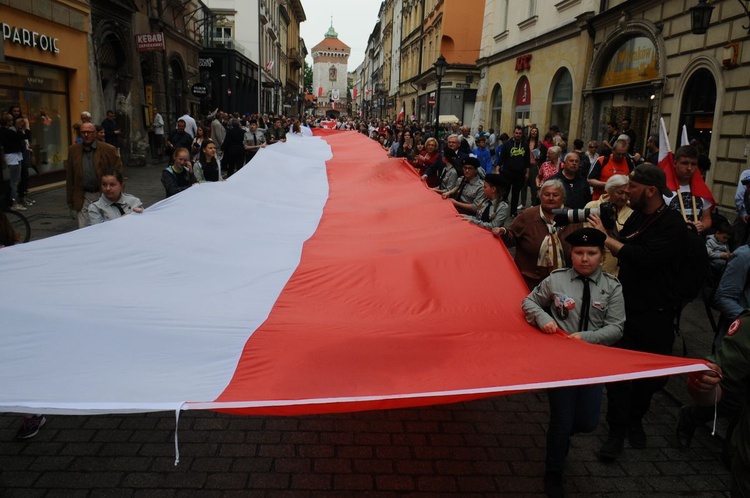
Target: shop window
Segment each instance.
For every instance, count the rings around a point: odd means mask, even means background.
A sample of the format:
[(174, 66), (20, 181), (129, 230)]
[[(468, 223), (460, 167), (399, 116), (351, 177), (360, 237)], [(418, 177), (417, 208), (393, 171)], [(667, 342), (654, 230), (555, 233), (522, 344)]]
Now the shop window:
[(492, 106), (491, 111), (490, 126), (495, 128), (498, 132), (498, 134), (502, 132), (501, 129), (502, 119), (502, 89), (498, 83), (493, 90)]
[(63, 161), (67, 158), (69, 145), (72, 141), (71, 136), (71, 125), (68, 113), (68, 104), (69, 98), (67, 84), (67, 71), (29, 64), (6, 61), (7, 71), (0, 72), (0, 109), (7, 109), (12, 105), (19, 105), (24, 116), (28, 117), (30, 123), (32, 156), (32, 175), (59, 172), (64, 170)]
[(573, 83), (571, 75), (568, 70), (563, 68), (559, 71), (557, 76), (553, 85), (553, 92), (551, 101), (550, 118), (549, 125), (557, 125), (560, 129), (564, 137), (568, 138), (568, 132), (570, 124), (573, 92)]
[(698, 139), (700, 143), (699, 147), (703, 148), (703, 152), (707, 154), (711, 145), (713, 123), (716, 104), (716, 84), (712, 73), (706, 69), (700, 69), (691, 75), (683, 94), (682, 110), (680, 118), (680, 131), (685, 124), (689, 140)]

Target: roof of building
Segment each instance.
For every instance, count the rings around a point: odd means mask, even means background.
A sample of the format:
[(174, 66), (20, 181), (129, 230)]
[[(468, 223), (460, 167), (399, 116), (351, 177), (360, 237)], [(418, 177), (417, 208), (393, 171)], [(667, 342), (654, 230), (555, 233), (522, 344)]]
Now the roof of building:
[(324, 50), (343, 51), (350, 52), (350, 47), (343, 42), (338, 37), (338, 33), (334, 29), (332, 24), (326, 33), (324, 39), (312, 48), (313, 53), (317, 51)]

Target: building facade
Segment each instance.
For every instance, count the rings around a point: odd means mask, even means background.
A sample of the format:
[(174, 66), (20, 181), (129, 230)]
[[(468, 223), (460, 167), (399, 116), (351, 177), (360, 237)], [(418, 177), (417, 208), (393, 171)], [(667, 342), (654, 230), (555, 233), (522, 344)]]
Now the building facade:
[(510, 134), (515, 125), (526, 127), (535, 123), (543, 134), (551, 124), (558, 126), (566, 137), (573, 135), (577, 137), (582, 120), (583, 89), (594, 45), (588, 22), (595, 15), (600, 3), (598, 0), (582, 0), (574, 2), (559, 2), (552, 8), (543, 8), (536, 2), (528, 2), (520, 8), (507, 0), (499, 1), (489, 0), (485, 2), (481, 53), (478, 63), (481, 75), (474, 115), (470, 123), (475, 130), (480, 125)]
[(323, 40), (312, 48), (311, 53), (313, 60), (313, 88), (317, 99), (316, 116), (321, 116), (337, 117), (343, 113), (346, 108), (348, 96), (347, 82), (348, 66), (348, 60), (350, 53), (350, 48), (339, 38), (332, 24)]
[(698, 2), (664, 1), (629, 2), (609, 1), (605, 10), (591, 20), (595, 48), (583, 87), (583, 123), (581, 135), (602, 136), (602, 123), (629, 115), (637, 121), (635, 131), (643, 137), (657, 132), (660, 117), (664, 117), (673, 150), (680, 145), (679, 137), (684, 124), (689, 140), (697, 139), (713, 165), (705, 177), (722, 211), (732, 219), (733, 199), (741, 172), (748, 168), (748, 153), (750, 146), (750, 69), (749, 16), (739, 2), (723, 1), (713, 2), (712, 20), (705, 33), (693, 35), (689, 8)]
[(11, 105), (19, 105), (24, 116), (28, 117), (31, 127), (31, 144), (33, 151), (33, 167), (30, 180), (32, 185), (58, 180), (64, 178), (64, 164), (72, 138), (71, 116), (75, 117), (92, 106), (89, 85), (90, 74), (88, 53), (91, 16), (89, 1), (48, 2), (46, 9), (32, 9), (32, 2), (23, 3), (0, 0), (0, 23), (3, 33), (2, 53), (0, 57), (0, 109), (6, 113)]
[(483, 22), (484, 0), (466, 0), (459, 2), (440, 0), (425, 0), (421, 23), (419, 73), (412, 81), (418, 87), (417, 118), (431, 122), (436, 120), (434, 103), (437, 97), (436, 79), (433, 65), (442, 54), (448, 64), (446, 75), (442, 80), (440, 92), (440, 116), (451, 116), (463, 123), (470, 123), (473, 115), (480, 76), (477, 60), (479, 58), (482, 33), (480, 28)]

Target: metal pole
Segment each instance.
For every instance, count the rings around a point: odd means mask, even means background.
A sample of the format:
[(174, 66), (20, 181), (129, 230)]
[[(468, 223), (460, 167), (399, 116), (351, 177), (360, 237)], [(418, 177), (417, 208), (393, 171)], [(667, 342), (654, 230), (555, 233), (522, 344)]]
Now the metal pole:
[(441, 82), (442, 78), (438, 75), (437, 80), (436, 96), (435, 107), (435, 137), (438, 142), (438, 148), (440, 151), (440, 144), (441, 146), (440, 139), (439, 130), (440, 104)]

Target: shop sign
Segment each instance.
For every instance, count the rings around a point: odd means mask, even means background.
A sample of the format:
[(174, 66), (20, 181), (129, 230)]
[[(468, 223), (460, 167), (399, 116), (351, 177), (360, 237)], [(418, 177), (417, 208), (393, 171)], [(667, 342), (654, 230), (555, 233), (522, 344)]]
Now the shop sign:
[(532, 54), (526, 54), (516, 58), (515, 67), (515, 71), (522, 71), (526, 69), (531, 69), (531, 65), (530, 62), (532, 58)]
[(516, 106), (527, 106), (531, 105), (531, 94), (529, 80), (524, 76), (520, 82), (519, 82), (516, 99)]
[(205, 84), (201, 83), (194, 83), (196, 84), (192, 85), (191, 90), (192, 94), (197, 97), (205, 97), (208, 93), (208, 88)]
[(214, 63), (214, 59), (212, 58), (199, 58), (198, 62), (198, 66), (202, 68), (212, 68)]
[(136, 40), (137, 50), (141, 52), (146, 51), (160, 51), (166, 49), (164, 34), (160, 32), (159, 33), (141, 34), (136, 34)]
[(620, 85), (652, 80), (659, 77), (656, 49), (652, 41), (646, 37), (635, 37), (628, 40), (619, 48), (615, 51), (601, 77), (599, 83), (600, 87)]
[(455, 88), (460, 89), (466, 89), (470, 88), (471, 85), (468, 83), (456, 83)]
[(56, 53), (60, 52), (58, 45), (60, 39), (34, 31), (9, 25), (1, 22), (2, 26), (3, 39), (15, 44), (38, 49), (44, 52)]

